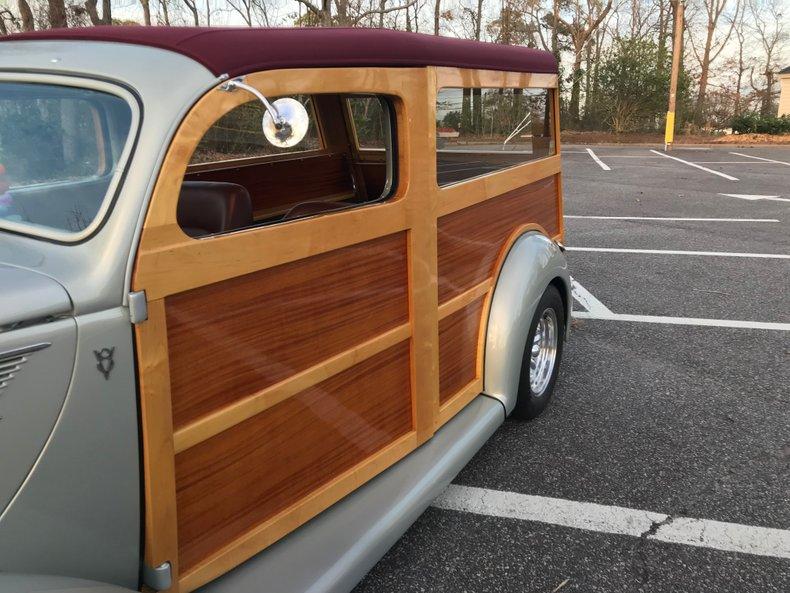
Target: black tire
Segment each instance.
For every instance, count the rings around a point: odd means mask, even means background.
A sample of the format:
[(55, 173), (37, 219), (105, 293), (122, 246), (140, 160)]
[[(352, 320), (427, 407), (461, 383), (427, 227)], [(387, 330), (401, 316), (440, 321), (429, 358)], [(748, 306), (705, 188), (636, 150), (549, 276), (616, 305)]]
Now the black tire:
[[(513, 411), (513, 416), (520, 419), (528, 420), (533, 419), (540, 415), (547, 406), (552, 396), (560, 366), (564, 343), (566, 323), (564, 305), (560, 294), (555, 286), (549, 285), (540, 299), (530, 326), (525, 347), (522, 358), (522, 365), (516, 405)], [(538, 325), (545, 312), (551, 318), (552, 312), (555, 317), (556, 325), (556, 353), (552, 370), (547, 383), (545, 377), (541, 383), (545, 385), (537, 394), (532, 389), (530, 373), (530, 364), (533, 344)]]

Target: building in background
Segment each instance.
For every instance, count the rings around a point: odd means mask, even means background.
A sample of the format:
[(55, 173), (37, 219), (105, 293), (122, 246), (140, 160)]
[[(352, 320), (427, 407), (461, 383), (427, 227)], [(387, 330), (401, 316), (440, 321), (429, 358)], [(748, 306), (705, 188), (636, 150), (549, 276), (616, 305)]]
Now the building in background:
[(778, 111), (778, 115), (790, 115), (790, 65), (779, 72), (780, 92)]

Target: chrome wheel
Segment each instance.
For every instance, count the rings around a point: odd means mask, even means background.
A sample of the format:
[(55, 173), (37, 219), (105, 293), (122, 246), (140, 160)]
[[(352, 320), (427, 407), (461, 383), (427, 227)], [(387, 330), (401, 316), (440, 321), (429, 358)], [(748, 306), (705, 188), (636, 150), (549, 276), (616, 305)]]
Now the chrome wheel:
[(530, 386), (532, 393), (536, 396), (541, 396), (546, 390), (551, 380), (557, 356), (558, 336), (558, 324), (555, 310), (547, 307), (542, 313), (535, 329), (530, 358)]

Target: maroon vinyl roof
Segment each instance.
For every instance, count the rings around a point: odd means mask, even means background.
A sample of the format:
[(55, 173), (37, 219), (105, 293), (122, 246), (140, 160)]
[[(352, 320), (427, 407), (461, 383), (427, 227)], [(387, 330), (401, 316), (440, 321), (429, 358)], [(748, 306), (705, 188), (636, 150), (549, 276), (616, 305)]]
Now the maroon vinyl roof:
[(44, 30), (1, 37), (0, 41), (41, 40), (77, 40), (125, 43), (155, 47), (180, 53), (202, 64), (216, 75), (225, 74), (233, 76), (256, 71), (281, 68), (369, 66), (414, 67), (430, 65), (536, 73), (558, 73), (557, 64), (553, 54), (541, 50), (395, 31), (386, 29), (342, 28), (217, 28), (182, 27), (107, 26), (101, 27)]

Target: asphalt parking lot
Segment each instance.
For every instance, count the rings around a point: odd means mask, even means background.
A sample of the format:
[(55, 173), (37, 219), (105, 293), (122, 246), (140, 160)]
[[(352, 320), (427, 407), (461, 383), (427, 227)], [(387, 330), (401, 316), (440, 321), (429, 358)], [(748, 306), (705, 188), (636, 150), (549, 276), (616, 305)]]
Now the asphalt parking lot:
[(566, 239), (577, 299), (571, 341), (567, 344), (554, 402), (542, 417), (530, 423), (508, 420), (432, 506), (357, 587), (356, 593), (419, 592), (586, 592), (653, 591), (790, 592), (790, 148), (674, 149), (670, 159), (645, 147), (563, 147), (563, 152)]

